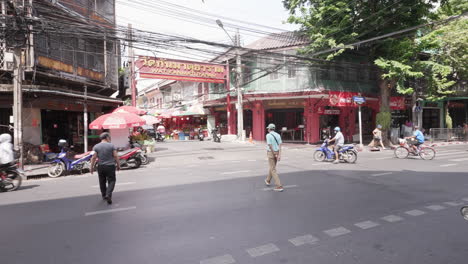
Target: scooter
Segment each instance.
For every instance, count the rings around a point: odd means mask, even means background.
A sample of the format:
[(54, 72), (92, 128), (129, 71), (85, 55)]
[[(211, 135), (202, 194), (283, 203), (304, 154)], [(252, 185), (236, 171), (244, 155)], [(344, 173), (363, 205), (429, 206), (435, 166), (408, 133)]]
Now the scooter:
[[(331, 161), (335, 160), (335, 155), (334, 151), (328, 148), (329, 144), (329, 139), (326, 139), (320, 148), (316, 149), (315, 153), (314, 154), (314, 159), (317, 161)], [(354, 145), (345, 145), (338, 151), (339, 159), (340, 160), (342, 160), (348, 163), (355, 163), (357, 160), (357, 152), (354, 148)]]
[(155, 138), (157, 142), (164, 142), (165, 138), (164, 135), (159, 132), (156, 132), (156, 134)]
[(141, 165), (145, 165), (149, 164), (149, 160), (146, 153), (146, 149), (143, 150), (143, 147), (138, 143), (130, 141), (130, 145), (131, 149), (137, 148), (141, 149), (140, 150), (138, 157), (139, 157), (141, 161)]
[(220, 134), (218, 129), (216, 128), (214, 129), (212, 129), (211, 134), (212, 132), (213, 142), (217, 142), (220, 143), (221, 141), (221, 134)]
[(87, 152), (74, 156), (72, 160), (66, 155), (69, 153), (68, 144), (66, 140), (59, 140), (58, 146), (61, 147), (61, 151), (58, 155), (56, 159), (52, 161), (52, 162), (48, 169), (48, 176), (54, 178), (59, 177), (63, 175), (67, 172), (76, 171), (80, 171), (81, 174), (83, 170), (89, 170), (91, 165), (91, 159), (95, 152), (93, 151)]
[(141, 158), (143, 154), (141, 149), (137, 147), (131, 149), (123, 151), (118, 152), (119, 160), (121, 169), (122, 168), (138, 168), (141, 166), (142, 162)]
[(25, 177), (25, 176), (24, 172), (20, 169), (18, 167), (17, 162), (11, 162), (13, 163), (5, 164), (0, 166), (0, 192), (8, 192), (17, 190), (21, 185), (23, 177)]

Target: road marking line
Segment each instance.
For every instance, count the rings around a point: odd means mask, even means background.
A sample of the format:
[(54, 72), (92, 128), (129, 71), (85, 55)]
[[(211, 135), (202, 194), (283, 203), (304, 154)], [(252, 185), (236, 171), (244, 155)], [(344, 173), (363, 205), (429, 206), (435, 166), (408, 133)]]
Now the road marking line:
[(393, 174), (393, 172), (387, 172), (383, 173), (372, 174), (370, 175), (376, 177), (377, 176), (381, 176)]
[(236, 263), (236, 262), (232, 256), (233, 255), (226, 254), (228, 255), (219, 256), (207, 259), (200, 261), (200, 264), (231, 264)]
[(446, 207), (439, 205), (429, 205), (431, 206), (426, 206), (426, 208), (434, 211), (437, 211), (445, 209)]
[(235, 174), (240, 173), (246, 173), (251, 171), (249, 170), (244, 170), (240, 171), (236, 171), (228, 172), (220, 173), (223, 175)]
[(240, 163), (242, 161), (234, 160), (230, 162), (234, 163)]
[(335, 237), (347, 234), (351, 232), (351, 231), (343, 227), (338, 227), (333, 229), (322, 231), (331, 237)]
[(85, 216), (89, 216), (101, 214), (117, 212), (121, 211), (125, 211), (129, 210), (136, 209), (136, 206), (134, 206), (130, 207), (122, 208), (110, 209), (98, 211), (90, 212), (85, 213)]
[[(137, 182), (124, 182), (122, 183), (117, 183), (114, 185), (118, 186), (127, 185), (135, 184)], [(93, 185), (92, 188), (97, 188), (101, 186), (98, 185)]]
[(255, 248), (251, 248), (246, 250), (248, 254), (252, 257), (257, 257), (269, 254), (280, 250), (275, 244), (271, 243), (269, 244), (263, 245)]
[(382, 160), (389, 159), (393, 159), (393, 157), (383, 157), (381, 158), (376, 158), (376, 160)]
[(437, 156), (450, 156), (455, 155), (464, 154), (467, 152), (455, 152), (445, 153), (441, 153), (441, 155), (438, 151)]
[(448, 167), (457, 165), (459, 164), (442, 164), (444, 165), (440, 165), (440, 167)]
[(192, 168), (195, 167), (198, 167), (198, 165), (190, 165), (186, 167)]
[(369, 221), (365, 221), (363, 222), (357, 223), (354, 225), (362, 229), (369, 229), (374, 227), (379, 226), (379, 224), (375, 222)]
[(381, 218), (381, 219), (391, 223), (401, 221), (403, 220), (403, 218), (395, 215), (390, 215), (386, 216)]
[(417, 216), (424, 215), (425, 213), (424, 211), (418, 210), (413, 210), (405, 212), (407, 214), (413, 216)]
[(254, 162), (258, 160), (253, 159), (251, 160), (247, 160), (250, 162)]
[(300, 236), (290, 239), (289, 238), (289, 242), (293, 244), (295, 246), (301, 246), (306, 244), (310, 244), (311, 245), (316, 244), (319, 240), (319, 239), (309, 234), (308, 235)]
[(451, 206), (459, 206), (465, 204), (461, 202), (444, 202), (444, 204)]
[[(283, 186), (283, 189), (295, 188), (299, 186), (297, 185), (287, 185)], [(273, 188), (262, 188), (263, 191), (272, 191), (275, 189)]]
[(448, 161), (458, 162), (463, 161), (468, 161), (468, 158), (464, 158), (460, 159), (453, 159)]

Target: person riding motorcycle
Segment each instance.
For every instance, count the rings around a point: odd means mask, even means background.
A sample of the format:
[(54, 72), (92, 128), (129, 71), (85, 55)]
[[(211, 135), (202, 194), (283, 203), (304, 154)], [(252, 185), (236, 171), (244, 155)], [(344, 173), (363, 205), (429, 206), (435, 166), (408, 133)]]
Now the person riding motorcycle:
[(11, 164), (14, 160), (14, 156), (13, 147), (12, 142), (11, 144), (12, 139), (11, 135), (6, 133), (0, 135), (0, 167)]
[(339, 163), (339, 155), (338, 153), (344, 145), (344, 137), (339, 126), (334, 128), (335, 136), (329, 142), (329, 143), (334, 142), (336, 143), (333, 146), (335, 154), (335, 160), (336, 161), (332, 162), (336, 164)]
[(419, 126), (414, 126), (414, 129), (413, 136), (409, 137), (406, 137), (406, 139), (412, 139), (416, 140), (416, 143), (413, 143), (412, 146), (411, 146), (415, 154), (419, 154), (420, 146), (421, 145), (425, 142), (425, 139), (423, 133), (419, 130)]

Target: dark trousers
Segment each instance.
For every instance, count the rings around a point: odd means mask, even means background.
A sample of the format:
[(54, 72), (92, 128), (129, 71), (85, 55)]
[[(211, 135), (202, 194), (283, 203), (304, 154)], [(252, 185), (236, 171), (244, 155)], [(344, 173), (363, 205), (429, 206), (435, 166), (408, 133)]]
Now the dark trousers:
[[(98, 168), (99, 183), (102, 196), (105, 197), (112, 197), (112, 193), (114, 189), (116, 182), (116, 166), (114, 165), (99, 165)], [(107, 181), (107, 185), (106, 187), (106, 183)]]

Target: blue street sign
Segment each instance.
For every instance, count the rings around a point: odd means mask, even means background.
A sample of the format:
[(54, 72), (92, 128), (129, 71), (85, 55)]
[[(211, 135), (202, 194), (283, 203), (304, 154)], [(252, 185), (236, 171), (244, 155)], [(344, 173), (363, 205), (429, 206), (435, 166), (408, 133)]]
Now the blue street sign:
[(353, 101), (358, 104), (362, 104), (366, 102), (364, 101), (366, 101), (364, 97), (358, 96), (353, 96)]

